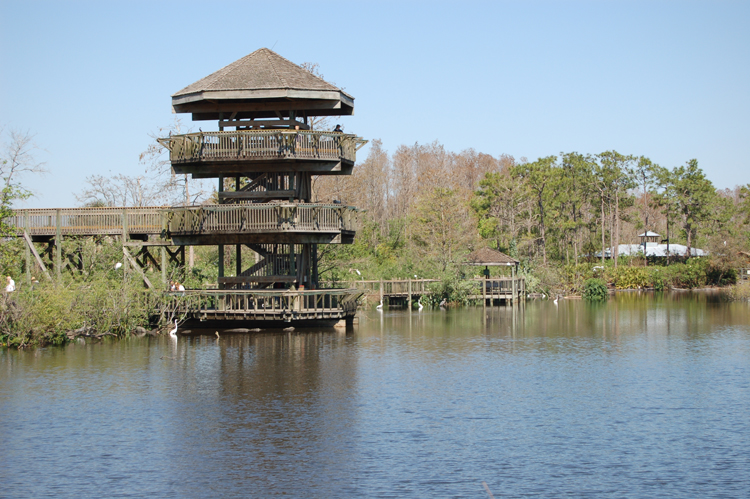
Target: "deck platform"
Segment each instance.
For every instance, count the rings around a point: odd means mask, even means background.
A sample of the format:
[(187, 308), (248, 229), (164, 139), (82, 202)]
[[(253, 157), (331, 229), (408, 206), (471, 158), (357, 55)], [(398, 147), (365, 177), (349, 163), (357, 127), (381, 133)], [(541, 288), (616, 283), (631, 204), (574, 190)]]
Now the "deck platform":
[(273, 324), (329, 321), (333, 323), (343, 320), (351, 321), (356, 313), (357, 301), (363, 292), (356, 289), (327, 289), (323, 290), (192, 290), (168, 293), (173, 297), (175, 312), (189, 320), (203, 322), (211, 321), (232, 322), (240, 322), (257, 325), (261, 323), (271, 328)]

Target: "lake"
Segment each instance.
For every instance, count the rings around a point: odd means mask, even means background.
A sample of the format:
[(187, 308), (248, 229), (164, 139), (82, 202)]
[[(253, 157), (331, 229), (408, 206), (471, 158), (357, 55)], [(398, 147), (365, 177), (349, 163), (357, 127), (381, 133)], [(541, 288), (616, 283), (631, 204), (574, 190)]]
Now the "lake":
[(750, 497), (750, 303), (723, 303), (710, 293), (622, 293), (597, 306), (579, 300), (529, 301), (521, 308), (364, 312), (353, 330), (213, 335), (131, 339), (25, 351), (0, 350), (0, 497), (181, 497), (233, 497), (400, 498), (489, 497), (481, 482), (485, 482), (495, 497), (718, 498)]

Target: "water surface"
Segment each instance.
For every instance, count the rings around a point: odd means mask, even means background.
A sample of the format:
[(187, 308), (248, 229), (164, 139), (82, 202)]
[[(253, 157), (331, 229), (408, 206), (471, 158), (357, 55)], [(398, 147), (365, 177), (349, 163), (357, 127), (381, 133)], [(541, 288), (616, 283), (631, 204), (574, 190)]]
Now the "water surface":
[(750, 305), (721, 303), (704, 294), (641, 295), (621, 294), (601, 306), (577, 301), (530, 301), (522, 308), (365, 312), (354, 331), (315, 331), (190, 337), (129, 340), (0, 353), (0, 497), (486, 497), (483, 480), (497, 497), (750, 497)]

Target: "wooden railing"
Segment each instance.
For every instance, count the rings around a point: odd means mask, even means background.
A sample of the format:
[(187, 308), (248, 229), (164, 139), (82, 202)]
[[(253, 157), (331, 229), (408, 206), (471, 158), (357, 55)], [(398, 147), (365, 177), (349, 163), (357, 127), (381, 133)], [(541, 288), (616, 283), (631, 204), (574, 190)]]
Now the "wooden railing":
[(61, 235), (101, 235), (129, 233), (158, 234), (163, 230), (163, 221), (162, 217), (167, 208), (124, 208), (116, 207), (109, 208), (40, 209), (14, 210), (12, 215), (6, 221), (8, 225), (16, 227), (19, 234), (25, 230), (31, 236), (44, 235), (56, 235), (59, 228)]
[(56, 236), (58, 232), (62, 236), (81, 235), (160, 234), (165, 230), (175, 234), (279, 232), (335, 232), (356, 230), (358, 212), (355, 208), (339, 205), (305, 204), (259, 204), (255, 205), (216, 205), (182, 208), (92, 208), (15, 210), (5, 221), (20, 235), (25, 231), (31, 236)]
[(301, 159), (339, 161), (344, 160), (354, 163), (356, 159), (356, 152), (366, 141), (352, 134), (317, 131), (287, 130), (240, 130), (236, 131), (225, 131), (203, 132), (172, 136), (157, 140), (170, 151), (170, 162), (175, 163), (184, 163), (222, 161), (253, 160)]
[(750, 267), (742, 267), (738, 269), (738, 281), (750, 280)]
[(169, 209), (168, 233), (174, 235), (217, 233), (299, 232), (328, 232), (355, 231), (357, 223), (357, 210), (351, 207), (336, 205), (306, 204), (289, 204), (222, 205)]
[[(405, 297), (409, 295), (425, 295), (432, 294), (431, 284), (441, 282), (436, 279), (408, 279), (404, 280), (355, 280), (338, 283), (329, 281), (320, 282), (321, 287), (341, 285), (362, 290), (371, 295), (381, 295), (385, 297)], [(482, 279), (478, 278), (469, 280), (474, 284), (476, 296), (480, 297), (484, 294), (488, 296), (511, 295), (514, 290), (514, 280), (516, 284), (514, 292), (519, 293), (523, 290), (523, 278), (504, 277), (498, 278)]]
[(351, 289), (328, 289), (309, 291), (272, 290), (191, 290), (172, 294), (177, 302), (177, 311), (207, 318), (245, 318), (249, 320), (286, 320), (312, 318), (341, 318), (355, 315), (358, 298), (362, 295), (362, 291)]

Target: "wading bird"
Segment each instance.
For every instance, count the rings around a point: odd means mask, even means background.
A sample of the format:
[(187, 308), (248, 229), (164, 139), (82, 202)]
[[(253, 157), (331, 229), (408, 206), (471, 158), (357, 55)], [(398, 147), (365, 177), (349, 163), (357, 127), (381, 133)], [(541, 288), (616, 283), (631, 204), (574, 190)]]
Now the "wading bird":
[(175, 326), (174, 329), (173, 329), (169, 331), (169, 335), (174, 338), (178, 338), (176, 334), (178, 329), (177, 319), (174, 319)]

